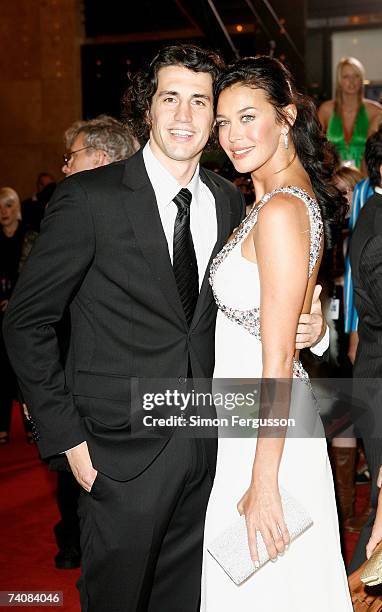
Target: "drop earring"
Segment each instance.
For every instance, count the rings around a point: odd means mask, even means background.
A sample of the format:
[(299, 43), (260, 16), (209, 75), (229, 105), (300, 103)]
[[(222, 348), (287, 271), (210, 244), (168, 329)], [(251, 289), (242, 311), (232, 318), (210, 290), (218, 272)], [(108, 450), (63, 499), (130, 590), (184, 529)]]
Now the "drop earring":
[(289, 138), (288, 133), (287, 131), (284, 135), (284, 148), (287, 149), (289, 148)]

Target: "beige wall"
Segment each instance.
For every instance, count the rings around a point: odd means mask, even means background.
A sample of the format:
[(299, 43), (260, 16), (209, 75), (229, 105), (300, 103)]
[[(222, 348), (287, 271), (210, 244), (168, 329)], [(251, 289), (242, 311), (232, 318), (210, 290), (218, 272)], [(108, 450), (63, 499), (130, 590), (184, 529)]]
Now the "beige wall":
[(382, 82), (381, 57), (382, 28), (374, 29), (360, 29), (341, 32), (334, 32), (332, 35), (332, 63), (333, 85), (333, 92), (335, 89), (335, 79), (337, 63), (344, 57), (349, 56), (355, 57), (361, 61), (365, 68), (365, 77), (369, 80), (378, 82)]
[(36, 176), (41, 171), (51, 172), (57, 180), (63, 178), (60, 170), (63, 150), (63, 131), (75, 120), (81, 117), (80, 45), (82, 41), (82, 32), (79, 0), (1, 0), (0, 39), (0, 186), (8, 185), (16, 189), (22, 199), (31, 195), (35, 189)]

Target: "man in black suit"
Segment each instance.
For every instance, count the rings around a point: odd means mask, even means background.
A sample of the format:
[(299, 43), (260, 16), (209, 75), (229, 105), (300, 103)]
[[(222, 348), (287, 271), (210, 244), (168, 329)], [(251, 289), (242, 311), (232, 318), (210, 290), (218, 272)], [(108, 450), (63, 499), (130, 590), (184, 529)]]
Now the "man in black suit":
[[(64, 138), (66, 149), (62, 171), (67, 177), (81, 171), (94, 169), (130, 157), (137, 149), (136, 143), (126, 126), (112, 117), (106, 115), (102, 115), (91, 120), (74, 122), (65, 132)], [(51, 469), (57, 469), (57, 503), (61, 518), (54, 528), (55, 537), (59, 550), (55, 557), (55, 565), (57, 569), (72, 569), (80, 566), (81, 559), (79, 521), (77, 510), (81, 488), (69, 469), (65, 458), (57, 457), (50, 462)], [(60, 324), (59, 341), (63, 362), (65, 361), (70, 335), (70, 318), (68, 314)]]
[[(173, 378), (187, 391), (187, 378), (210, 378), (213, 372), (216, 310), (208, 280), (209, 265), (244, 215), (244, 200), (238, 190), (229, 182), (197, 165), (213, 125), (213, 81), (219, 73), (221, 61), (214, 53), (191, 46), (176, 46), (161, 50), (146, 72), (136, 76), (130, 92), (130, 120), (150, 142), (130, 159), (69, 177), (59, 186), (43, 222), (41, 234), (7, 310), (5, 329), (9, 352), (33, 418), (42, 456), (66, 452), (71, 469), (83, 489), (80, 501), (81, 537), (83, 567), (80, 588), (82, 609), (98, 612), (197, 612), (199, 605), (204, 517), (215, 468), (216, 439), (183, 439), (176, 434), (149, 439), (140, 438), (131, 427), (131, 390), (138, 378)], [(60, 364), (55, 327), (70, 304), (72, 331), (65, 371)]]
[(371, 513), (362, 531), (349, 569), (350, 573), (356, 570), (366, 559), (366, 546), (370, 536), (375, 517), (379, 491), (377, 485), (379, 468), (382, 463), (382, 409), (381, 405), (382, 393), (381, 385), (382, 379), (382, 125), (379, 130), (368, 139), (365, 150), (365, 159), (371, 184), (375, 192), (366, 203), (359, 215), (351, 240), (350, 253), (354, 292), (354, 302), (359, 318), (358, 334), (359, 340), (352, 377), (360, 379), (373, 379), (369, 386), (363, 382), (364, 392), (361, 396), (366, 400), (367, 410), (363, 417), (356, 423), (364, 442), (366, 455), (372, 478)]

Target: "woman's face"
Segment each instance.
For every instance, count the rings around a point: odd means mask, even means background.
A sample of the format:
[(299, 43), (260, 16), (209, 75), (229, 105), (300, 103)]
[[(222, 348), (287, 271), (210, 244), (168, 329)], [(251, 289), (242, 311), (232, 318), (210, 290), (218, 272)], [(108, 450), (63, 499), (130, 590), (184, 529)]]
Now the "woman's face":
[(275, 111), (272, 105), (268, 102), (264, 91), (240, 84), (236, 84), (222, 91), (218, 100), (216, 120), (220, 144), (238, 172), (242, 173), (255, 172), (270, 163), (275, 157), (279, 150), (283, 126), (277, 123)]
[(0, 225), (3, 227), (8, 227), (14, 225), (18, 221), (19, 217), (19, 208), (17, 203), (7, 198), (8, 199), (0, 200)]
[(343, 92), (347, 94), (354, 94), (358, 93), (362, 85), (362, 80), (360, 75), (356, 68), (349, 64), (344, 64), (341, 69), (340, 78), (340, 86)]

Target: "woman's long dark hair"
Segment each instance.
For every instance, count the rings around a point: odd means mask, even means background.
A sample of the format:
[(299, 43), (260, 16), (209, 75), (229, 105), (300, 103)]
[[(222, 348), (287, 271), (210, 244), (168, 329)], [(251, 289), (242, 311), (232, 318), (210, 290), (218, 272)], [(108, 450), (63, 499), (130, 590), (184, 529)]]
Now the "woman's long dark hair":
[[(243, 58), (227, 67), (215, 83), (215, 104), (223, 90), (235, 84), (241, 84), (264, 91), (269, 102), (275, 110), (277, 122), (287, 122), (290, 126), (290, 134), (298, 157), (309, 176), (315, 196), (321, 207), (325, 229), (326, 247), (331, 248), (333, 230), (345, 213), (347, 206), (346, 199), (340, 190), (333, 185), (333, 180), (336, 169), (336, 157), (332, 146), (327, 140), (322, 130), (313, 101), (308, 97), (298, 92), (295, 87), (292, 75), (279, 60), (265, 56)], [(297, 118), (292, 126), (284, 110), (289, 104), (294, 104), (297, 109)]]

